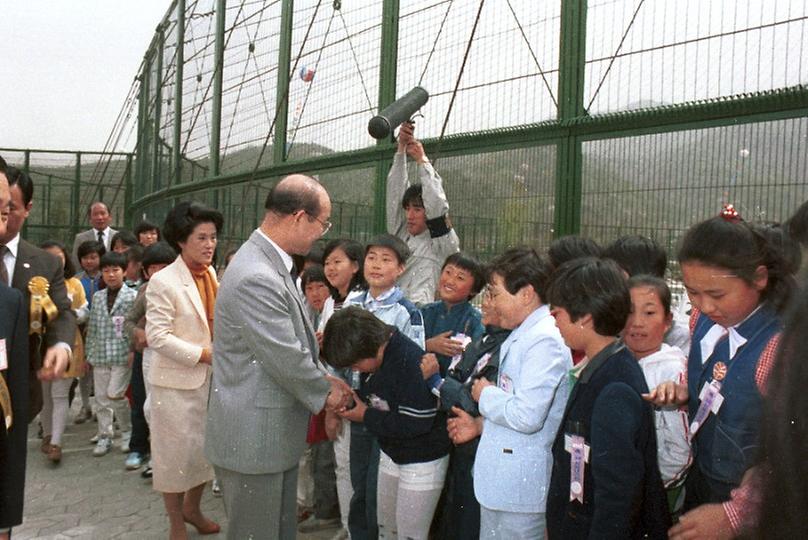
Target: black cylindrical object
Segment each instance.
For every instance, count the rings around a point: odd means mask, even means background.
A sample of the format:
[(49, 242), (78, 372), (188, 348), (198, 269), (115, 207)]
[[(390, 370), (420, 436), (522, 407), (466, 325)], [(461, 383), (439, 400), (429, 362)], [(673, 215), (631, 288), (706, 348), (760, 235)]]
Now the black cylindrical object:
[(429, 100), (429, 94), (424, 88), (417, 86), (389, 105), (376, 116), (371, 119), (368, 124), (368, 130), (371, 136), (377, 139), (382, 139), (387, 137), (403, 122), (407, 120), (423, 106)]

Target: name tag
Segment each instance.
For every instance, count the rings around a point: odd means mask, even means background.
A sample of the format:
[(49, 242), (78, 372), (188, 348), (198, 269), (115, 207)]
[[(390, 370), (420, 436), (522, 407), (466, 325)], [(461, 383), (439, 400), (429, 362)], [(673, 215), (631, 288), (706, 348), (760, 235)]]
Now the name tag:
[(721, 388), (721, 382), (714, 380), (708, 383), (705, 382), (699, 395), (700, 403), (696, 414), (690, 426), (690, 439), (692, 439), (706, 420), (711, 412), (716, 415), (720, 409), (724, 399), (720, 392)]
[(504, 391), (508, 393), (512, 393), (513, 389), (513, 383), (510, 377), (505, 374), (501, 374), (500, 380), (499, 387)]
[(583, 504), (584, 498), (584, 480), (585, 464), (589, 462), (589, 456), (590, 448), (583, 437), (578, 435), (565, 434), (565, 450), (570, 453), (571, 457), (570, 468), (570, 491), (569, 500), (572, 501), (576, 500)]
[(374, 394), (368, 397), (369, 401), (371, 407), (378, 410), (385, 412), (391, 411), (388, 403)]
[(114, 327), (115, 334), (118, 339), (122, 338), (123, 336), (124, 316), (113, 316), (112, 319)]

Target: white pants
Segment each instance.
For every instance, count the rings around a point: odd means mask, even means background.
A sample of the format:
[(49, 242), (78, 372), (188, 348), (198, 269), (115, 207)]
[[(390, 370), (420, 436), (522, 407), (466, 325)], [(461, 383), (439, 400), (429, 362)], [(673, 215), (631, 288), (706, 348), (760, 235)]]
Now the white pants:
[(440, 497), (448, 467), (449, 455), (429, 462), (398, 465), (382, 451), (380, 455), (379, 471), (377, 489), (377, 517), (380, 540), (391, 540), (399, 538), (410, 540), (427, 540), (434, 512)]
[(342, 526), (347, 532), (348, 528), (348, 518), (350, 507), (350, 502), (353, 495), (353, 489), (350, 474), (350, 440), (351, 422), (344, 419), (342, 421), (342, 429), (340, 434), (334, 442), (336, 483), (337, 493), (340, 509)]
[(68, 404), (69, 390), (72, 383), (73, 379), (69, 378), (67, 379), (58, 379), (50, 381), (44, 380), (41, 382), (43, 394), (43, 405), (40, 417), (44, 436), (51, 436), (51, 444), (61, 447), (61, 439), (65, 429), (68, 415)]
[(525, 513), (494, 510), (481, 506), (480, 540), (496, 539), (519, 540), (541, 540), (545, 539), (546, 522), (544, 513)]
[(125, 393), (131, 379), (131, 368), (124, 365), (110, 367), (94, 366), (93, 371), (95, 397), (97, 408), (96, 413), (98, 420), (98, 433), (99, 437), (113, 438), (114, 434), (113, 423), (113, 417), (117, 418), (121, 432), (131, 432), (131, 420), (129, 406)]

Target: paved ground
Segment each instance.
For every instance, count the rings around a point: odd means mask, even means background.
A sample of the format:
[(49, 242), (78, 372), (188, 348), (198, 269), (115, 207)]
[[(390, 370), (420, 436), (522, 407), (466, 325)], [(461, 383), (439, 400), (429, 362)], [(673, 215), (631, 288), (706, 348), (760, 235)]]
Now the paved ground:
[[(108, 455), (99, 458), (92, 455), (93, 444), (89, 443), (97, 424), (91, 421), (82, 425), (69, 424), (63, 440), (63, 460), (59, 466), (53, 466), (39, 450), (40, 440), (36, 438), (36, 423), (29, 430), (27, 475), (24, 523), (13, 531), (14, 540), (36, 539), (150, 539), (167, 538), (168, 524), (161, 496), (151, 488), (150, 481), (141, 478), (140, 471), (126, 471), (124, 467), (125, 456), (116, 445)], [(221, 499), (213, 497), (207, 488), (202, 501), (202, 510), (222, 526), (222, 533), (204, 538), (225, 538), (227, 523)], [(298, 535), (298, 539), (325, 540), (335, 535), (336, 529), (309, 535)], [(189, 527), (189, 538), (202, 538), (193, 528)]]

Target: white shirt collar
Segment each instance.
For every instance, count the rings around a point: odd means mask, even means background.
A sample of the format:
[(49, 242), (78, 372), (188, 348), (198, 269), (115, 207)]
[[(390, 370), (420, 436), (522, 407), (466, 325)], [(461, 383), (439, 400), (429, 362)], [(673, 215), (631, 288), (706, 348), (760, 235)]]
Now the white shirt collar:
[(19, 232), (12, 240), (5, 244), (8, 250), (12, 256), (16, 259), (19, 246), (20, 238)]
[(278, 253), (282, 260), (287, 272), (291, 272), (294, 262), (291, 256), (287, 253), (279, 246), (267, 235), (263, 231), (260, 227), (256, 230), (262, 237), (268, 241), (271, 245)]
[(719, 341), (725, 336), (729, 335), (729, 359), (733, 359), (739, 348), (747, 343), (747, 339), (742, 336), (736, 329), (751, 317), (761, 308), (762, 303), (742, 321), (728, 329), (717, 324), (714, 324), (700, 341), (701, 356), (702, 364), (706, 363), (709, 358), (713, 353)]

